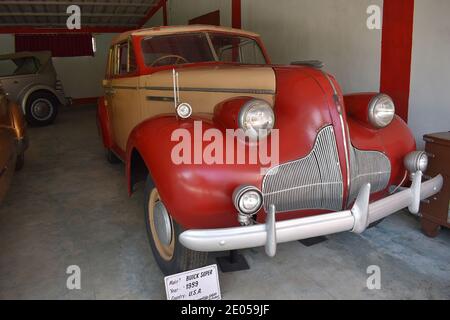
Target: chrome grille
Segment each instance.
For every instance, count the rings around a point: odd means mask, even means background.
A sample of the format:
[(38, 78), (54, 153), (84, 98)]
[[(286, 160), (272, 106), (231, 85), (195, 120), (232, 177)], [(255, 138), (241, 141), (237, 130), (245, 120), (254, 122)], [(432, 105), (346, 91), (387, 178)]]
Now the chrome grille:
[(275, 204), (277, 212), (285, 212), (308, 209), (320, 209), (336, 211), (341, 210), (343, 198), (343, 183), (334, 131), (332, 126), (327, 126), (318, 133), (313, 149), (309, 155), (301, 159), (277, 166), (271, 169), (264, 178), (262, 188), (264, 199), (264, 207), (267, 212), (269, 205)]
[(391, 171), (391, 165), (389, 160), (383, 153), (375, 151), (361, 151), (352, 146), (350, 153), (351, 175), (351, 183), (348, 204), (352, 203), (356, 198), (360, 189), (364, 184), (369, 183), (371, 184), (371, 193), (375, 193), (383, 190), (388, 187)]

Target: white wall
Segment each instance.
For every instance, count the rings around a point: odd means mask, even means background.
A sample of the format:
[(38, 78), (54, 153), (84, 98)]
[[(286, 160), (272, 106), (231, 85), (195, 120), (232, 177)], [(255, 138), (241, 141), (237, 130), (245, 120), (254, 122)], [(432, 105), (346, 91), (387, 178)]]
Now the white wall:
[(380, 78), (381, 44), (381, 30), (368, 30), (366, 23), (368, 16), (366, 12), (369, 5), (376, 4), (382, 8), (383, 0), (294, 0), (242, 0), (242, 27), (260, 34), (274, 63), (289, 63), (296, 60), (303, 60), (318, 59), (325, 63), (325, 69), (336, 77), (346, 93), (365, 91), (378, 91)]
[(6, 54), (14, 52), (15, 43), (14, 42), (14, 36), (13, 36), (9, 34), (0, 34), (0, 54)]
[(59, 78), (62, 82), (67, 96), (74, 98), (78, 98), (97, 97), (103, 95), (102, 82), (104, 76), (109, 47), (112, 39), (116, 34), (95, 34), (97, 49), (94, 57), (67, 57), (53, 58), (53, 62)]
[[(97, 97), (102, 95), (102, 81), (104, 74), (109, 46), (111, 41), (115, 34), (100, 34), (95, 35), (97, 46), (97, 50), (94, 57), (61, 57), (53, 58), (53, 62), (59, 78), (62, 82), (65, 90), (66, 96), (74, 98), (78, 98)], [(10, 53), (15, 52), (14, 35), (8, 34), (0, 34), (0, 54)]]
[(450, 12), (450, 0), (415, 0), (412, 66), (409, 117), (409, 124), (415, 134), (419, 147), (424, 147), (422, 136), (427, 133), (446, 131), (450, 131), (450, 20), (448, 16)]
[(169, 14), (169, 25), (187, 25), (189, 20), (208, 13), (218, 10), (220, 10), (221, 25), (231, 27), (231, 0), (169, 0), (168, 4)]

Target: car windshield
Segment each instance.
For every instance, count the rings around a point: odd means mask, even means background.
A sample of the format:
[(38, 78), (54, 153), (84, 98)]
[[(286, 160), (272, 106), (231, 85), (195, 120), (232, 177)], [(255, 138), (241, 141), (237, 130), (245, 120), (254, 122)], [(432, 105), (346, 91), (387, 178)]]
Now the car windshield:
[(260, 47), (255, 40), (241, 36), (218, 33), (188, 33), (186, 34), (178, 34), (159, 36), (144, 38), (142, 42), (142, 50), (144, 61), (147, 66), (157, 67), (162, 66), (180, 64), (206, 62), (216, 61), (240, 63), (245, 64), (265, 64), (266, 61)]
[(33, 57), (23, 57), (25, 58), (7, 59), (0, 59), (0, 77), (3, 77), (19, 75), (33, 74), (37, 72), (39, 68), (39, 62)]

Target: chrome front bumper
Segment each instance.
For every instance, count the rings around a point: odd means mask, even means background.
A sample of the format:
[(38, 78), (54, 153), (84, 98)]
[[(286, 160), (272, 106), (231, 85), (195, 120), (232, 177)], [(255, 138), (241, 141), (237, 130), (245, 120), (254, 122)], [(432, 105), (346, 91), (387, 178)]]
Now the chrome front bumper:
[(217, 229), (197, 230), (188, 230), (182, 233), (179, 237), (180, 242), (187, 248), (195, 251), (210, 252), (233, 250), (265, 246), (266, 252), (269, 256), (275, 256), (277, 244), (347, 231), (358, 233), (363, 233), (370, 224), (386, 217), (406, 207), (413, 213), (418, 213), (420, 201), (433, 196), (441, 190), (443, 185), (443, 177), (440, 175), (422, 184), (422, 172), (418, 171), (414, 176), (411, 188), (406, 189), (375, 202), (369, 204), (370, 184), (367, 184), (360, 189), (359, 194), (352, 209), (344, 211), (297, 219), (276, 222), (276, 209), (274, 205), (269, 206), (266, 223), (249, 226)]

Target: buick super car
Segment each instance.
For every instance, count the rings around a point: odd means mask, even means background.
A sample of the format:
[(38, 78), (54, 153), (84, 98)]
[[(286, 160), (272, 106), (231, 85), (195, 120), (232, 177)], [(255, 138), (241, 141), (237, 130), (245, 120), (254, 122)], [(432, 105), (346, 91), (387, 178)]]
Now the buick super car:
[[(406, 208), (417, 215), (421, 201), (441, 191), (443, 176), (429, 177), (423, 176), (428, 160), (426, 153), (418, 151), (412, 133), (404, 121), (395, 114), (395, 102), (384, 93), (367, 93), (344, 95), (334, 77), (322, 70), (320, 62), (301, 61), (286, 65), (273, 65), (259, 36), (247, 31), (211, 26), (183, 26), (145, 29), (127, 32), (116, 37), (112, 42), (104, 82), (104, 97), (99, 100), (97, 119), (107, 158), (111, 162), (124, 161), (129, 193), (133, 193), (138, 182), (145, 182), (144, 212), (150, 245), (156, 261), (165, 275), (204, 266), (209, 252), (227, 251), (264, 246), (268, 256), (275, 256), (277, 244), (347, 231), (361, 233), (391, 214)], [(255, 149), (263, 146), (265, 157), (247, 156)], [(243, 149), (246, 153), (244, 162), (239, 153)]]

